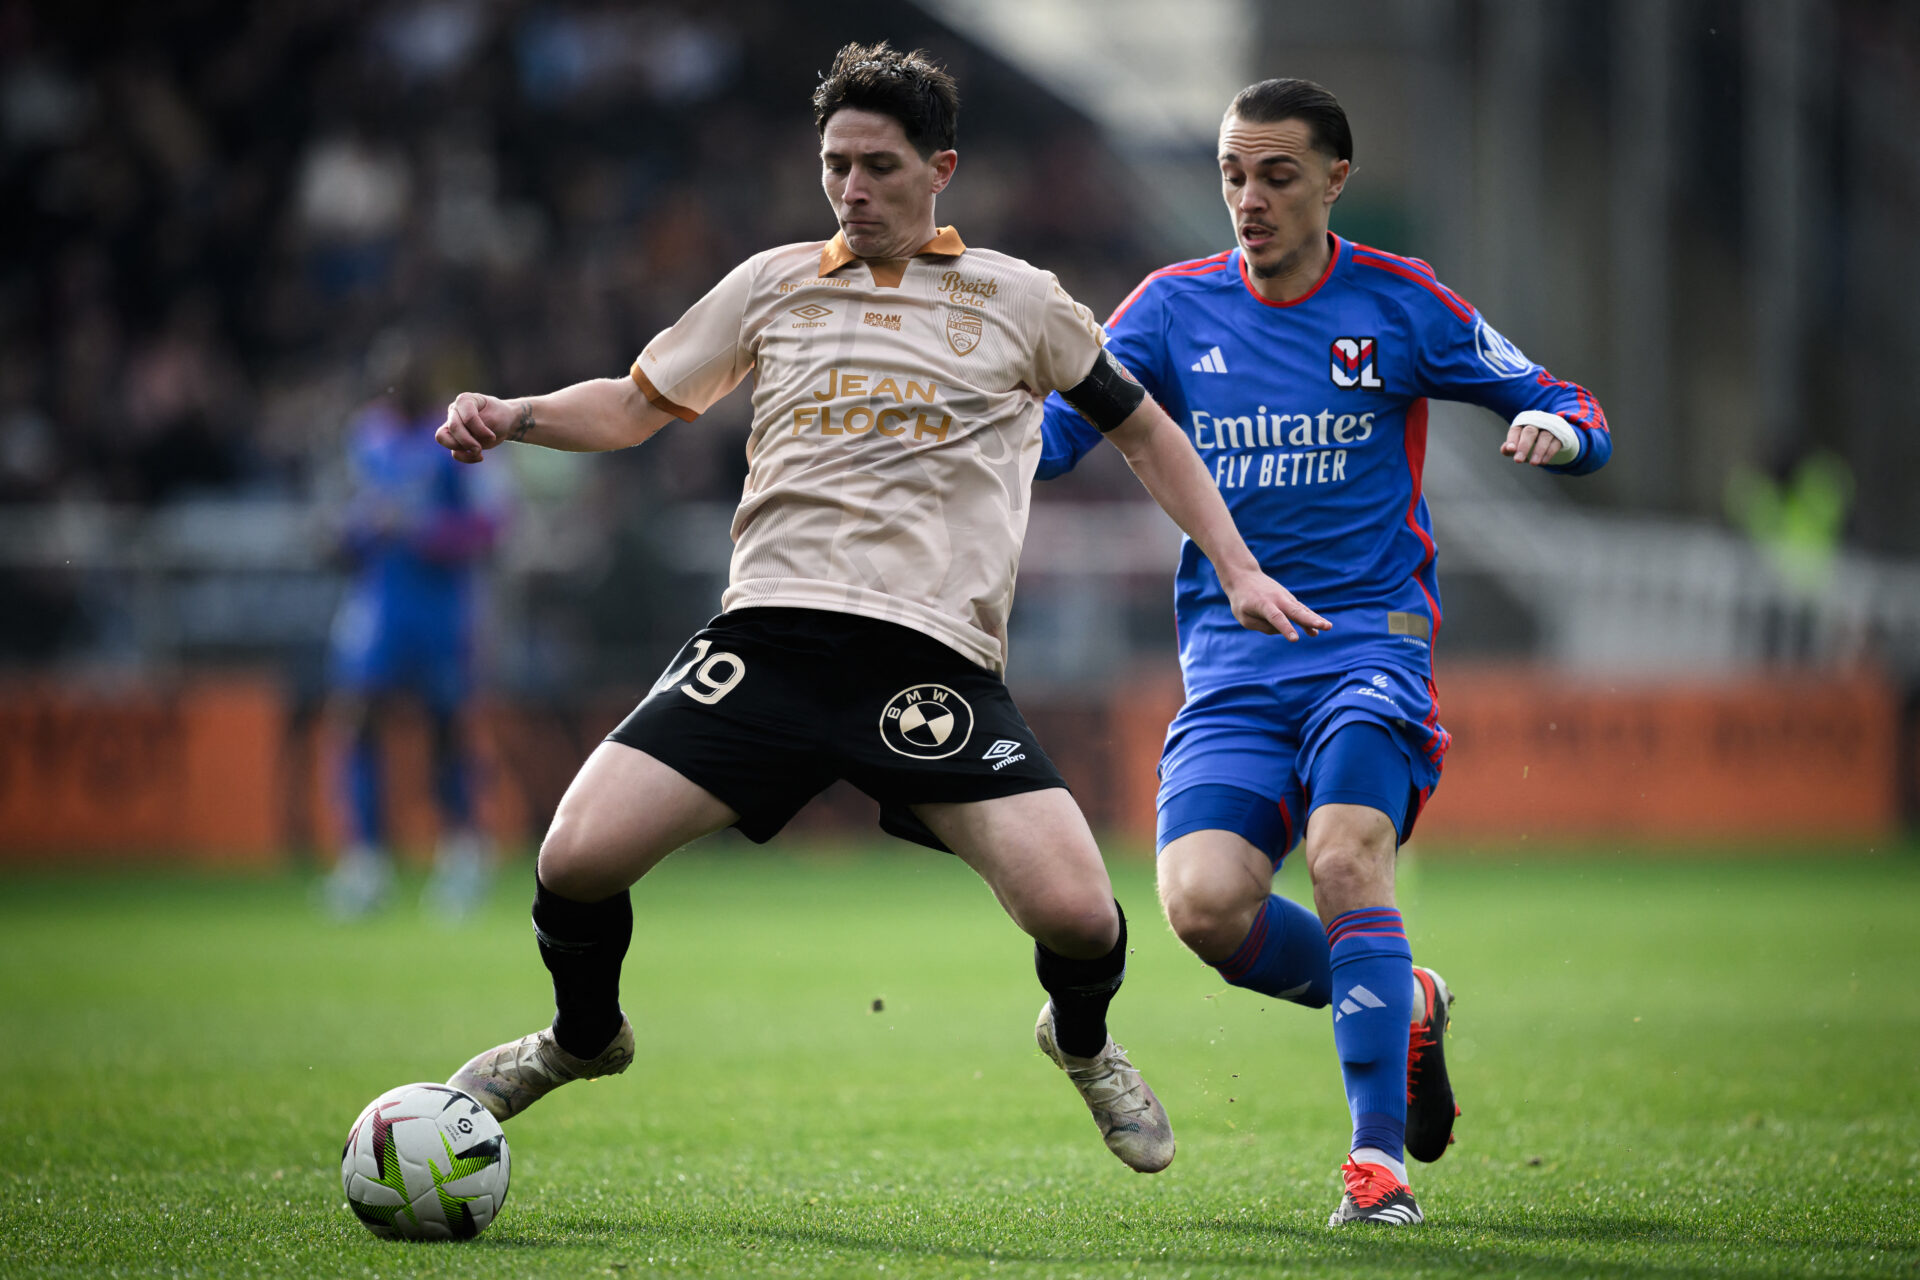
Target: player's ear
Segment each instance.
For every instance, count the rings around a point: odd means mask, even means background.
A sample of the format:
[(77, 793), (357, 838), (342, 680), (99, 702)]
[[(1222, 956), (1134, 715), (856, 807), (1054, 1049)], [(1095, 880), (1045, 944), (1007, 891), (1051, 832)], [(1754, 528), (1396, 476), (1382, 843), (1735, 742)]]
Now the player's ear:
[(957, 151), (950, 149), (935, 152), (928, 160), (934, 171), (932, 186), (932, 194), (940, 194), (950, 182), (957, 167)]
[(1351, 173), (1351, 161), (1344, 159), (1335, 159), (1328, 167), (1329, 178), (1326, 199), (1328, 205), (1335, 203), (1340, 197), (1344, 189), (1344, 185)]

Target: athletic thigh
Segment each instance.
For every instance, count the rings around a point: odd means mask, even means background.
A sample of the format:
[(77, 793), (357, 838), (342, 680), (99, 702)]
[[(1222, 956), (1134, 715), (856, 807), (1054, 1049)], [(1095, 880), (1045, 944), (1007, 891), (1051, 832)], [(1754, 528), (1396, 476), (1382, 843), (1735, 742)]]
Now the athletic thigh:
[(609, 735), (609, 740), (650, 756), (731, 808), (740, 832), (758, 843), (769, 840), (838, 774), (824, 726), (844, 699), (840, 672), (842, 616), (807, 610), (751, 608), (720, 615), (693, 636), (630, 715)]
[(1391, 728), (1374, 719), (1360, 716), (1341, 723), (1318, 744), (1307, 769), (1309, 804), (1305, 849), (1317, 907), (1325, 922), (1349, 910), (1393, 904), (1395, 853), (1418, 808), (1412, 761)]
[(1111, 948), (1118, 933), (1112, 885), (1097, 845), (1081, 811), (1066, 788), (1057, 787), (977, 801), (920, 803), (911, 806), (913, 815), (986, 882), (1011, 918), (1025, 931), (1063, 954), (1098, 955)]
[(611, 740), (600, 744), (579, 771), (563, 797), (539, 853), (539, 879), (558, 895), (578, 901), (598, 901), (628, 888), (672, 852), (695, 839), (732, 825), (739, 816), (721, 800), (651, 755)]

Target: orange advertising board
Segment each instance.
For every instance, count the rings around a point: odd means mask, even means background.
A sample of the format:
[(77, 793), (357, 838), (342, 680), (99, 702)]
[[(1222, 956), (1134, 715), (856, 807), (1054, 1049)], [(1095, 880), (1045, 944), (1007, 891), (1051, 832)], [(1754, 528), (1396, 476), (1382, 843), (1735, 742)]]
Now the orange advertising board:
[[(1894, 690), (1881, 678), (1785, 672), (1715, 682), (1579, 682), (1545, 671), (1474, 665), (1442, 666), (1438, 678), (1442, 722), (1454, 736), (1440, 784), (1419, 823), (1418, 835), (1455, 843), (1469, 839), (1575, 841), (1618, 837), (1712, 842), (1849, 840), (1889, 836), (1899, 825), (1898, 704)], [(1164, 678), (1135, 682), (1115, 709), (1112, 730), (1121, 769), (1119, 824), (1138, 839), (1152, 840), (1156, 764), (1165, 726), (1181, 701), (1177, 681)]]
[(1454, 736), (1440, 786), (1421, 822), (1422, 835), (1551, 838), (1625, 837), (1724, 840), (1846, 840), (1884, 836), (1897, 829), (1897, 702), (1890, 686), (1878, 678), (1780, 674), (1715, 683), (1570, 683), (1547, 674), (1443, 667), (1439, 676), (1441, 719)]
[(283, 695), (271, 681), (228, 677), (162, 689), (83, 689), (36, 683), (0, 686), (0, 856), (25, 853), (72, 858), (162, 855), (214, 862), (265, 862), (281, 854), (282, 806), (280, 764), (286, 717)]
[[(1455, 737), (1439, 787), (1420, 822), (1419, 834), (1438, 843), (1624, 840), (1726, 843), (1870, 841), (1896, 832), (1900, 821), (1900, 711), (1896, 692), (1881, 679), (1786, 673), (1715, 683), (1579, 683), (1527, 669), (1453, 666), (1440, 672), (1441, 717)], [(227, 676), (117, 692), (37, 683), (0, 684), (0, 860), (156, 859), (266, 865), (298, 847), (339, 847), (338, 735), (324, 724), (296, 721), (284, 690), (268, 679)], [(1166, 724), (1181, 701), (1177, 678), (1160, 670), (1125, 682), (1107, 696), (1052, 701), (1037, 691), (1022, 698), (1028, 715), (1094, 825), (1149, 844), (1154, 831), (1155, 768)], [(478, 819), (507, 848), (534, 841), (577, 767), (626, 706), (616, 697), (571, 707), (484, 703), (468, 725), (476, 758)], [(423, 857), (437, 835), (424, 724), (404, 715), (385, 735), (390, 840), (404, 853)], [(870, 804), (815, 806), (798, 826), (809, 831), (872, 835)]]

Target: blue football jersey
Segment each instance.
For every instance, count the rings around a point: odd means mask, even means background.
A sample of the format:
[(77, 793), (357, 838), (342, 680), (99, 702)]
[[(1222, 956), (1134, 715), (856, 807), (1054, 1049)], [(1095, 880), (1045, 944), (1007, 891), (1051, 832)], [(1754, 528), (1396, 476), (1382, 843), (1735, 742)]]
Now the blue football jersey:
[(366, 689), (414, 686), (440, 705), (455, 706), (465, 691), (474, 619), (476, 566), (491, 550), (502, 521), (504, 496), (492, 488), (493, 474), (476, 475), (433, 441), (434, 420), (410, 423), (389, 404), (377, 402), (361, 410), (348, 426), (347, 455), (352, 491), (337, 516), (339, 543), (353, 576), (335, 618), (330, 639), (329, 678), (336, 686)]
[(463, 596), (472, 577), (472, 566), (490, 551), (498, 517), (475, 487), (478, 480), (433, 439), (434, 422), (410, 423), (388, 404), (377, 402), (361, 410), (349, 424), (347, 446), (352, 492), (341, 514), (342, 543), (355, 567), (356, 586), (402, 601), (416, 601), (430, 607), (445, 607)]
[[(1239, 249), (1154, 271), (1121, 303), (1108, 323), (1110, 349), (1185, 431), (1221, 491), (1243, 537), (1265, 570), (1333, 624), (1333, 631), (1293, 642), (1243, 629), (1233, 618), (1213, 567), (1189, 539), (1182, 547), (1176, 585), (1176, 617), (1189, 705), (1229, 689), (1392, 662), (1431, 677), (1432, 643), (1443, 623), (1431, 521), (1421, 487), (1430, 397), (1484, 405), (1507, 420), (1528, 409), (1558, 413), (1581, 439), (1577, 459), (1554, 470), (1581, 475), (1604, 465), (1612, 450), (1606, 419), (1594, 395), (1535, 364), (1420, 262), (1332, 236), (1332, 260), (1318, 284), (1302, 298), (1279, 305), (1258, 297), (1246, 276)], [(1061, 475), (1098, 443), (1099, 433), (1055, 394), (1046, 405), (1040, 479)]]

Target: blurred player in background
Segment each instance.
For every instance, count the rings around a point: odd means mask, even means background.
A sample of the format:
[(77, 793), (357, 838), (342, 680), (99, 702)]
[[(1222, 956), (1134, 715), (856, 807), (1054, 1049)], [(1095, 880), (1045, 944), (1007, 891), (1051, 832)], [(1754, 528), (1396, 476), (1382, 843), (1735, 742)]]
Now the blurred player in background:
[(1124, 977), (1127, 930), (1088, 824), (1003, 685), (1007, 617), (1040, 441), (1041, 396), (1057, 389), (1121, 448), (1147, 488), (1213, 561), (1234, 624), (1290, 633), (1321, 622), (1258, 569), (1181, 432), (1105, 354), (1099, 324), (1046, 273), (935, 226), (934, 203), (953, 175), (957, 89), (941, 68), (883, 45), (843, 47), (813, 98), (826, 193), (841, 230), (829, 241), (788, 245), (750, 257), (643, 350), (629, 374), (516, 401), (461, 394), (437, 436), (463, 462), (508, 439), (582, 452), (635, 446), (676, 418), (691, 422), (753, 373), (753, 418), (725, 612), (696, 634), (638, 707), (589, 758), (564, 797), (540, 851), (533, 916), (540, 953), (555, 982), (554, 1025), (475, 1057), (450, 1080), (505, 1120), (567, 1081), (623, 1071), (635, 1056), (635, 1035), (619, 1004), (620, 969), (633, 926), (628, 888), (679, 846), (730, 825), (763, 842), (838, 777), (878, 799), (885, 831), (962, 857), (1034, 941), (1037, 976), (1046, 993), (1035, 1036), (1080, 1092), (1110, 1149), (1133, 1169), (1153, 1173), (1173, 1159), (1175, 1141), (1164, 1110), (1107, 1029), (1107, 1010)]
[[(1333, 623), (1329, 633), (1292, 647), (1234, 625), (1214, 569), (1187, 543), (1177, 572), (1176, 611), (1186, 701), (1167, 732), (1158, 799), (1159, 888), (1169, 922), (1182, 940), (1233, 984), (1318, 1009), (1330, 1004), (1353, 1125), (1343, 1199), (1330, 1222), (1419, 1223), (1403, 1156), (1433, 1161), (1447, 1150), (1456, 1111), (1442, 1051), (1453, 997), (1434, 971), (1414, 966), (1393, 891), (1396, 854), (1437, 782), (1448, 743), (1432, 679), (1433, 644), (1442, 624), (1431, 523), (1420, 485), (1430, 396), (1482, 405), (1510, 422), (1501, 451), (1517, 463), (1572, 475), (1598, 470), (1612, 450), (1605, 417), (1593, 395), (1535, 365), (1421, 263), (1333, 236), (1328, 219), (1349, 175), (1353, 147), (1346, 116), (1332, 93), (1306, 80), (1268, 80), (1240, 92), (1219, 133), (1219, 168), (1239, 247), (1152, 273), (1109, 319), (1110, 350), (1182, 424), (1264, 569), (1287, 583)], [(1099, 437), (1057, 396), (1046, 407), (1042, 479), (1069, 471)], [(1303, 838), (1318, 915), (1270, 891), (1280, 860)]]
[(352, 577), (333, 625), (328, 665), (331, 717), (345, 745), (341, 782), (347, 844), (325, 887), (327, 908), (344, 919), (362, 915), (383, 904), (393, 879), (382, 740), (403, 700), (412, 699), (427, 715), (434, 794), (440, 826), (427, 902), (439, 915), (462, 916), (484, 892), (492, 852), (474, 820), (473, 767), (464, 737), (463, 711), (472, 692), (477, 578), (501, 531), (505, 505), (493, 477), (460, 466), (431, 439), (439, 419), (421, 413), (429, 398), (419, 368), (389, 341), (376, 349), (376, 382), (395, 385), (356, 413), (345, 431), (350, 490), (340, 514), (337, 545)]

